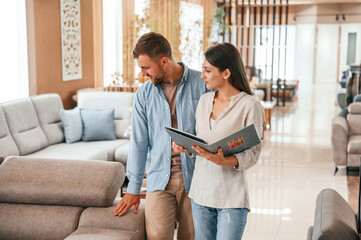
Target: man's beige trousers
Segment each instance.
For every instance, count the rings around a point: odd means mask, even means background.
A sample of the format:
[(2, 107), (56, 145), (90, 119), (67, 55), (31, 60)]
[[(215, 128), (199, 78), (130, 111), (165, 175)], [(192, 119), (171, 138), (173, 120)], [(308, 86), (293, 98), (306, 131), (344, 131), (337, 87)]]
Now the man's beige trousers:
[(165, 191), (147, 192), (146, 197), (145, 210), (145, 214), (147, 238), (149, 240), (172, 240), (174, 236), (175, 221), (179, 222), (177, 237), (178, 240), (190, 240), (194, 239), (194, 231), (191, 208), (191, 203), (190, 199), (185, 191), (183, 179), (170, 179)]

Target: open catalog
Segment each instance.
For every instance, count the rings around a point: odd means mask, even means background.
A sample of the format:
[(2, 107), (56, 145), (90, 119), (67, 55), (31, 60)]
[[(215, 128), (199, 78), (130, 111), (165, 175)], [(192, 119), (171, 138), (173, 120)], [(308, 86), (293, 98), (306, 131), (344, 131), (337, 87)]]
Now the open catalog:
[(165, 129), (172, 139), (176, 143), (186, 149), (191, 153), (199, 155), (196, 151), (192, 149), (193, 145), (199, 146), (212, 153), (218, 153), (218, 148), (222, 148), (224, 156), (229, 156), (246, 150), (260, 143), (260, 139), (253, 124), (252, 124), (214, 143), (209, 145), (205, 140), (196, 136), (180, 130), (173, 128), (169, 127), (165, 127)]

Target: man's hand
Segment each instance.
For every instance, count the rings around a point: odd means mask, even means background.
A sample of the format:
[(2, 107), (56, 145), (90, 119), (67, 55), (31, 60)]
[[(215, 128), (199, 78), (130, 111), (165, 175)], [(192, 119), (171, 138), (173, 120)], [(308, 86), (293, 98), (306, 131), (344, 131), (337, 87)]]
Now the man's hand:
[(124, 214), (134, 205), (134, 213), (136, 213), (137, 215), (139, 204), (140, 206), (140, 195), (136, 195), (127, 193), (121, 200), (116, 208), (114, 212), (114, 216), (121, 216)]
[(177, 144), (172, 140), (172, 147), (175, 152), (180, 153), (184, 152), (188, 152), (187, 149), (183, 148), (182, 146)]

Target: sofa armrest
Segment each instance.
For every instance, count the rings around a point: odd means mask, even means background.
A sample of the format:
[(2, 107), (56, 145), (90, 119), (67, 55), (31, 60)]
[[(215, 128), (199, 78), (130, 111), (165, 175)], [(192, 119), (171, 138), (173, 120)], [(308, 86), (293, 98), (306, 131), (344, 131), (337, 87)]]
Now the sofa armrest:
[(312, 239), (315, 240), (319, 239), (328, 240), (358, 240), (358, 237), (356, 221), (356, 216), (353, 210), (349, 205), (343, 198), (339, 193), (332, 189), (323, 189), (318, 195), (316, 203), (316, 208), (315, 212), (314, 225), (312, 233)]
[(347, 154), (348, 132), (348, 126), (347, 121), (344, 117), (340, 116), (335, 116), (332, 121), (332, 136), (331, 140), (332, 150), (332, 154), (335, 165), (344, 166), (348, 165), (347, 164)]

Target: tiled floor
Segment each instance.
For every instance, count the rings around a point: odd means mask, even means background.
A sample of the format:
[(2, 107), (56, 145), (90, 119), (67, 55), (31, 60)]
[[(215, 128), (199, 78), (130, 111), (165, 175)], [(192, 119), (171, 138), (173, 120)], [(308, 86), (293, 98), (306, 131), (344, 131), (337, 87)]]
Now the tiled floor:
[(300, 84), (296, 100), (287, 103), (285, 107), (276, 107), (272, 112), (272, 128), (265, 132), (264, 147), (258, 164), (247, 171), (250, 194), (250, 199), (252, 210), (249, 216), (243, 239), (252, 240), (266, 239), (271, 240), (302, 240), (306, 239), (308, 227), (313, 224), (316, 196), (323, 188), (334, 188), (347, 200), (347, 183), (345, 173), (345, 169), (341, 169), (336, 176), (333, 175), (334, 167), (331, 155), (331, 119), (338, 111), (335, 105), (335, 93), (338, 85), (327, 84), (304, 85)]

